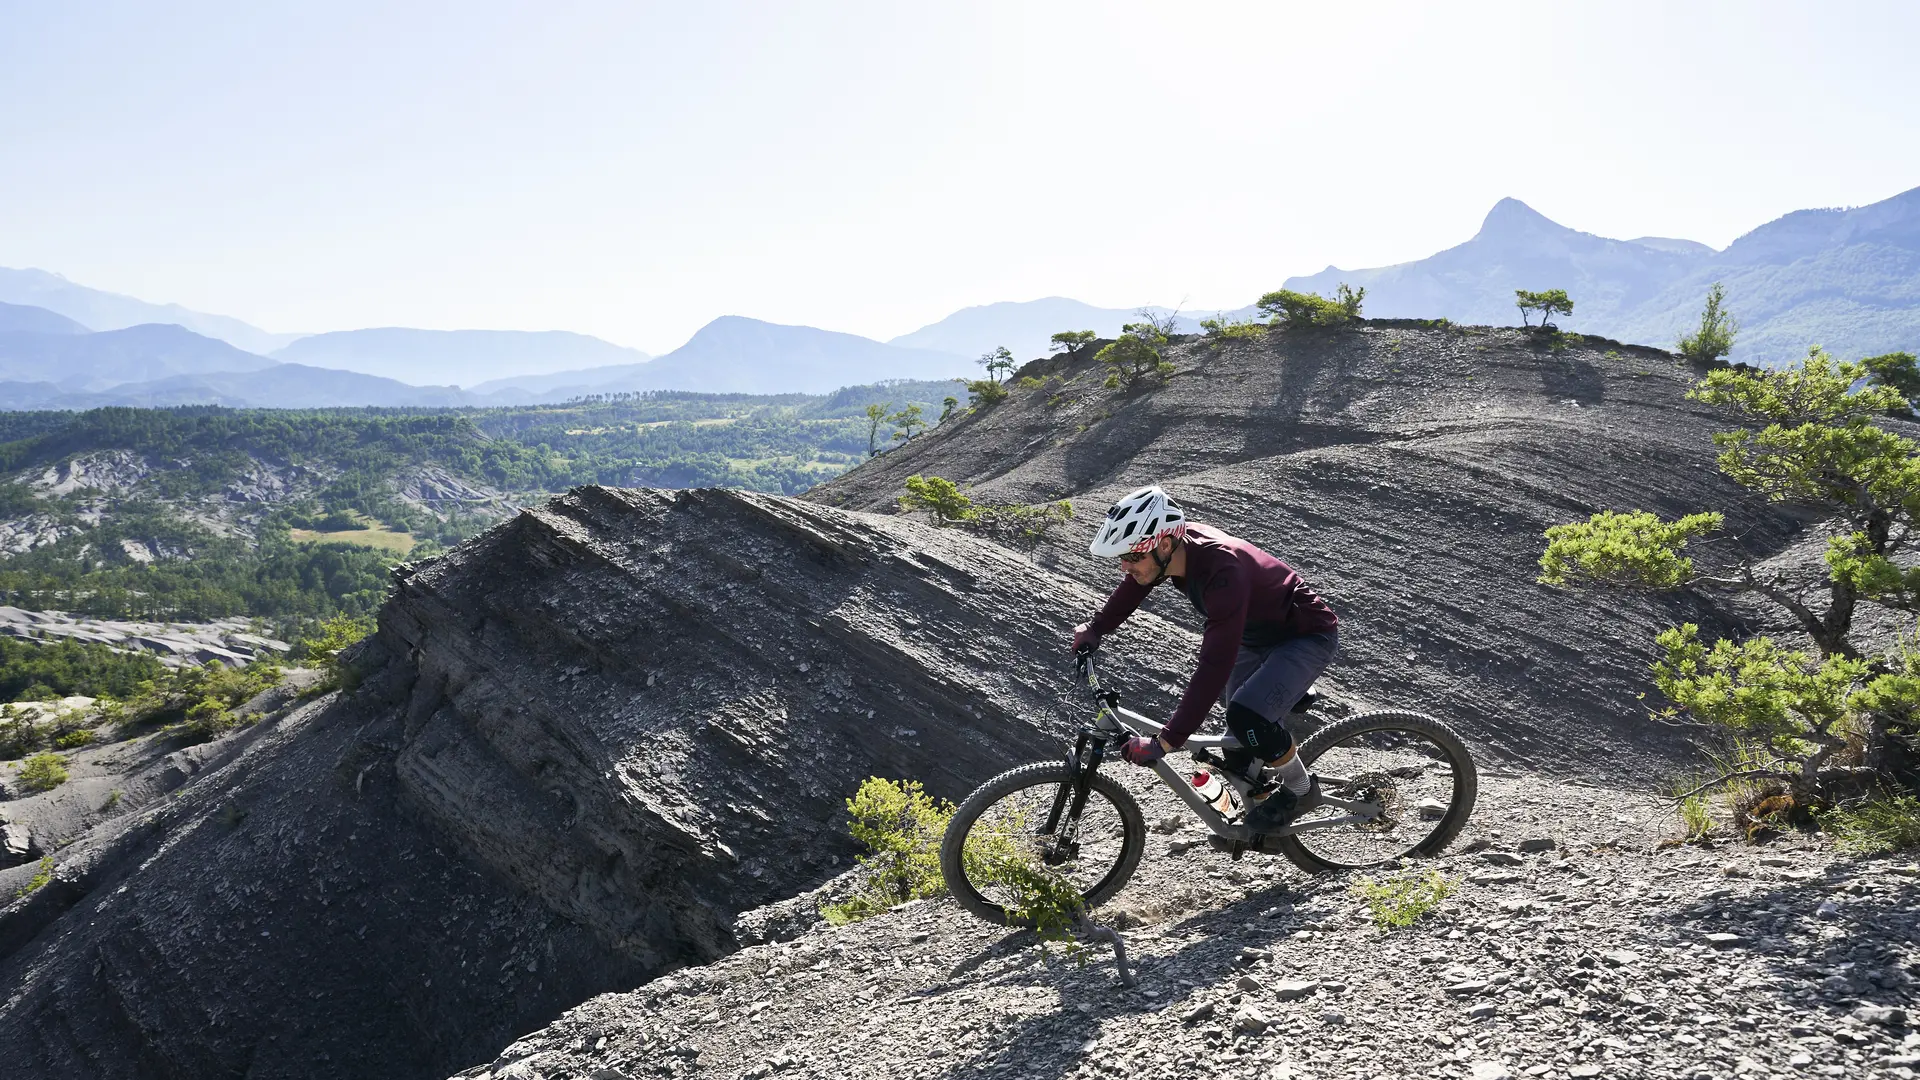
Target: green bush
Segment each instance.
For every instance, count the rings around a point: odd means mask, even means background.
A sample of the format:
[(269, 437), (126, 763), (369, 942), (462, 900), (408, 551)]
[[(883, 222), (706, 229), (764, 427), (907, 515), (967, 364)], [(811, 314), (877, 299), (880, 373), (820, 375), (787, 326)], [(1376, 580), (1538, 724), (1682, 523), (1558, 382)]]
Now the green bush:
[(1724, 286), (1717, 281), (1710, 288), (1698, 327), (1693, 333), (1683, 336), (1676, 346), (1680, 355), (1695, 363), (1708, 364), (1716, 362), (1731, 351), (1737, 330), (1734, 319), (1722, 309), (1725, 296)]
[(1170, 337), (1171, 317), (1164, 321), (1158, 321), (1150, 317), (1143, 321), (1127, 324), (1117, 339), (1097, 352), (1094, 359), (1109, 366), (1109, 374), (1104, 384), (1110, 389), (1130, 387), (1150, 376), (1166, 377), (1174, 371), (1173, 365), (1163, 360), (1160, 349), (1168, 344)]
[(1092, 330), (1082, 330), (1056, 333), (1050, 337), (1050, 352), (1056, 353), (1063, 352), (1070, 354), (1076, 354), (1096, 340), (1098, 335)]
[(1671, 719), (1686, 713), (1732, 739), (1744, 760), (1720, 770), (1719, 781), (1750, 787), (1751, 810), (1736, 800), (1736, 822), (1751, 825), (1804, 821), (1808, 813), (1850, 797), (1873, 778), (1893, 787), (1913, 772), (1920, 743), (1920, 639), (1903, 639), (1895, 650), (1870, 651), (1853, 639), (1854, 615), (1862, 600), (1905, 611), (1920, 610), (1920, 574), (1902, 558), (1920, 510), (1920, 443), (1876, 426), (1874, 421), (1907, 403), (1899, 389), (1877, 381), (1865, 363), (1838, 363), (1816, 348), (1799, 368), (1771, 371), (1714, 369), (1689, 392), (1690, 399), (1724, 410), (1739, 426), (1715, 435), (1721, 473), (1767, 501), (1820, 515), (1829, 531), (1825, 596), (1797, 591), (1735, 543), (1708, 548), (1712, 563), (1702, 570), (1685, 551), (1690, 540), (1723, 527), (1719, 513), (1694, 514), (1666, 524), (1647, 512), (1597, 514), (1589, 521), (1550, 528), (1542, 561), (1542, 582), (1758, 594), (1771, 602), (1812, 645), (1812, 652), (1786, 647), (1770, 636), (1703, 642), (1696, 624), (1683, 624), (1658, 634), (1654, 682), (1673, 705), (1658, 715)]
[(986, 538), (1031, 549), (1043, 541), (1058, 535), (1060, 528), (1074, 519), (1075, 513), (1070, 500), (1061, 500), (1053, 503), (1029, 505), (971, 503), (964, 526), (971, 531)]
[(41, 792), (52, 790), (68, 780), (69, 774), (64, 762), (58, 755), (46, 751), (30, 757), (19, 769), (19, 780), (28, 791)]
[(1009, 391), (1000, 383), (991, 379), (967, 380), (965, 387), (971, 396), (972, 406), (984, 409), (990, 408), (1009, 397)]
[(905, 511), (925, 510), (930, 513), (937, 527), (969, 520), (974, 514), (971, 501), (952, 481), (936, 476), (924, 476), (916, 474), (905, 479), (905, 493), (898, 498), (898, 505)]
[(1544, 329), (1551, 327), (1551, 316), (1557, 314), (1572, 315), (1575, 305), (1563, 288), (1537, 292), (1515, 289), (1516, 305), (1522, 313), (1524, 325), (1531, 326), (1527, 316), (1533, 312), (1538, 312), (1542, 320), (1539, 328)]
[(55, 867), (54, 859), (50, 856), (44, 856), (39, 861), (35, 873), (24, 886), (17, 890), (15, 895), (16, 899), (26, 896), (46, 886), (52, 881)]
[(94, 731), (86, 728), (78, 728), (55, 736), (53, 740), (53, 745), (56, 749), (65, 750), (71, 750), (90, 745), (96, 741), (97, 737)]
[(1358, 317), (1365, 289), (1355, 290), (1341, 282), (1334, 300), (1315, 294), (1283, 289), (1263, 295), (1255, 306), (1276, 324), (1291, 329), (1341, 326)]
[(1841, 850), (1859, 854), (1878, 854), (1920, 846), (1920, 799), (1910, 795), (1890, 795), (1870, 800), (1856, 807), (1831, 809), (1818, 817), (1821, 827), (1832, 835)]
[(1365, 902), (1376, 925), (1390, 929), (1406, 928), (1434, 912), (1445, 899), (1457, 890), (1458, 883), (1435, 870), (1424, 875), (1408, 874), (1378, 882), (1371, 878), (1363, 878), (1352, 887), (1353, 893)]
[(824, 906), (821, 913), (832, 923), (841, 924), (876, 915), (900, 903), (939, 895), (946, 890), (939, 859), (940, 840), (955, 810), (952, 804), (930, 798), (918, 781), (893, 781), (871, 776), (846, 803), (849, 833), (869, 850), (859, 858), (864, 880), (847, 902)]
[(1087, 917), (1083, 895), (1071, 881), (1043, 864), (1033, 849), (1029, 824), (1024, 815), (1016, 813), (992, 823), (979, 822), (970, 830), (962, 853), (968, 879), (976, 884), (997, 887), (995, 891), (1007, 898), (1003, 903), (1016, 922), (1030, 926), (1042, 941), (1070, 941), (1072, 933)]
[(0, 761), (21, 758), (41, 748), (46, 743), (46, 734), (34, 721), (31, 714), (15, 705), (0, 706)]
[(1250, 320), (1227, 320), (1223, 318), (1201, 319), (1199, 324), (1210, 343), (1220, 343), (1228, 341), (1257, 339), (1265, 335), (1266, 326)]

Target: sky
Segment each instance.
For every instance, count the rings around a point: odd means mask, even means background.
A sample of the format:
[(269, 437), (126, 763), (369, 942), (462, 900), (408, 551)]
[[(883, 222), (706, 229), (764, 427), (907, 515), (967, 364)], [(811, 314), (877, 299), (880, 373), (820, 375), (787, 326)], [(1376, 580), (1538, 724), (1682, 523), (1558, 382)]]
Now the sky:
[(1716, 246), (1795, 208), (1868, 204), (1920, 184), (1920, 82), (1909, 51), (1920, 35), (1920, 4), (1897, 2), (1290, 3), (870, 3), (417, 2), (233, 3), (0, 0), (0, 266), (41, 267), (94, 287), (232, 316), (281, 333), (383, 326), (576, 330), (659, 354), (727, 313), (892, 338), (969, 305), (1061, 295), (1108, 307), (1238, 308), (1293, 275), (1414, 260), (1469, 238), (1497, 199), (1513, 195), (1562, 224), (1606, 236), (1682, 236)]

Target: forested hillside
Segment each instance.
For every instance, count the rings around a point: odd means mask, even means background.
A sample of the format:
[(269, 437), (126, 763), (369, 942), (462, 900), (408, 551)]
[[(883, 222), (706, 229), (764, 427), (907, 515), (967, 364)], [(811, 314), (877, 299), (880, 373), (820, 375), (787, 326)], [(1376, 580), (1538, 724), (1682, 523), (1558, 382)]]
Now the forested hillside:
[(329, 614), (369, 614), (386, 591), (386, 568), (401, 558), (430, 557), (548, 494), (582, 484), (685, 487), (721, 486), (793, 494), (833, 477), (893, 441), (893, 421), (870, 422), (865, 410), (876, 404), (887, 418), (915, 404), (931, 422), (943, 397), (963, 392), (953, 383), (895, 383), (849, 388), (827, 396), (706, 395), (670, 392), (602, 396), (559, 405), (482, 410), (232, 410), (213, 407), (0, 413), (0, 604), (100, 617), (199, 620), (238, 616), (268, 619), (283, 636)]

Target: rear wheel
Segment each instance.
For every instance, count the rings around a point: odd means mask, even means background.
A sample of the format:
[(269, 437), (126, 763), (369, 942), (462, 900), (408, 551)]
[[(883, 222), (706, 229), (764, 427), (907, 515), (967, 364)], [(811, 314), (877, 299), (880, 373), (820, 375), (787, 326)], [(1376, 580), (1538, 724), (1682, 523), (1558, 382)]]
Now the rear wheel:
[[(1317, 778), (1322, 796), (1360, 804), (1379, 811), (1372, 819), (1273, 838), (1266, 844), (1306, 871), (1316, 873), (1380, 866), (1401, 858), (1437, 856), (1463, 829), (1477, 800), (1477, 769), (1463, 741), (1443, 722), (1411, 711), (1368, 712), (1327, 725), (1301, 744), (1300, 757)], [(1352, 815), (1351, 809), (1326, 805), (1307, 810), (1294, 822), (1295, 826)]]
[[(988, 780), (959, 806), (944, 835), (940, 854), (943, 874), (954, 899), (972, 915), (1001, 925), (1033, 925), (1022, 913), (1025, 906), (1022, 882), (1035, 872), (1069, 884), (1089, 910), (1110, 899), (1130, 878), (1143, 855), (1146, 833), (1143, 815), (1135, 799), (1114, 778), (1094, 773), (1076, 836), (1058, 838), (1042, 832), (1063, 785), (1071, 785), (1076, 771), (1063, 763), (1042, 762), (1021, 766)], [(1058, 853), (1050, 863), (1045, 856), (1050, 847)]]

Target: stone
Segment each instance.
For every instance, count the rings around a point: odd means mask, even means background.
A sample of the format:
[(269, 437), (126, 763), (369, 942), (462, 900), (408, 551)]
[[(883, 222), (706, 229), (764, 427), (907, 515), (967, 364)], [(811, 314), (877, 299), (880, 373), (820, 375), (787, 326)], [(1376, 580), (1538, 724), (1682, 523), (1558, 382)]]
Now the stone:
[(1481, 860), (1489, 864), (1499, 866), (1517, 866), (1524, 865), (1524, 861), (1513, 853), (1497, 851), (1482, 851), (1479, 856)]
[(1242, 947), (1234, 962), (1240, 966), (1250, 966), (1254, 964), (1273, 959), (1271, 950), (1249, 947)]
[(1236, 1031), (1254, 1034), (1264, 1033), (1268, 1027), (1270, 1022), (1267, 1016), (1257, 1008), (1251, 1005), (1244, 1005), (1236, 1013), (1233, 1019), (1233, 1024)]
[(1474, 996), (1484, 992), (1490, 984), (1485, 981), (1474, 980), (1459, 982), (1445, 987), (1444, 992), (1451, 996), (1462, 997)]
[(1241, 975), (1236, 981), (1236, 987), (1243, 992), (1256, 993), (1260, 992), (1263, 988), (1262, 984), (1251, 975)]
[(1568, 1070), (1568, 1075), (1579, 1080), (1601, 1076), (1603, 1072), (1603, 1068), (1600, 1064), (1587, 1063), (1572, 1065)]
[(1473, 1080), (1512, 1080), (1513, 1075), (1509, 1068), (1502, 1063), (1494, 1061), (1477, 1060), (1470, 1063), (1469, 1074)]
[(1485, 1019), (1493, 1017), (1499, 1011), (1494, 1003), (1487, 1002), (1474, 1005), (1468, 1011), (1468, 1017), (1475, 1019)]
[(1852, 1011), (1852, 1018), (1858, 1022), (1892, 1028), (1905, 1027), (1907, 1020), (1905, 1008), (1895, 1007), (1861, 1006)]
[(1321, 1018), (1322, 1022), (1330, 1026), (1342, 1026), (1347, 1023), (1347, 1019), (1343, 1013), (1335, 1010), (1329, 1010), (1322, 1013)]
[(1639, 953), (1623, 949), (1610, 951), (1602, 954), (1602, 959), (1611, 966), (1618, 967), (1624, 967), (1636, 964), (1642, 959)]
[(1814, 913), (1815, 917), (1820, 920), (1829, 921), (1838, 919), (1840, 915), (1840, 909), (1835, 903), (1829, 900), (1819, 904)]
[(1188, 1024), (1198, 1023), (1213, 1017), (1216, 1011), (1216, 1004), (1212, 1002), (1205, 1002), (1192, 1007), (1181, 1015), (1182, 1022)]
[(1707, 942), (1715, 948), (1719, 949), (1728, 948), (1740, 944), (1744, 940), (1740, 935), (1728, 932), (1716, 932), (1706, 935)]
[(1523, 880), (1521, 875), (1510, 873), (1486, 873), (1468, 876), (1468, 883), (1478, 885), (1493, 885), (1517, 883)]
[(1418, 801), (1413, 807), (1423, 820), (1437, 820), (1444, 817), (1449, 807), (1447, 803), (1434, 799), (1429, 798)]
[(1320, 983), (1313, 981), (1280, 981), (1273, 986), (1273, 992), (1275, 997), (1282, 1001), (1294, 1001), (1310, 996), (1320, 987)]
[(1517, 850), (1525, 854), (1536, 854), (1556, 850), (1557, 844), (1552, 838), (1542, 837), (1523, 840), (1517, 846)]

